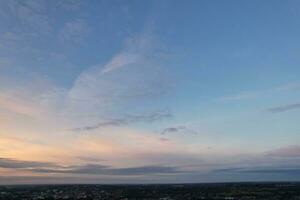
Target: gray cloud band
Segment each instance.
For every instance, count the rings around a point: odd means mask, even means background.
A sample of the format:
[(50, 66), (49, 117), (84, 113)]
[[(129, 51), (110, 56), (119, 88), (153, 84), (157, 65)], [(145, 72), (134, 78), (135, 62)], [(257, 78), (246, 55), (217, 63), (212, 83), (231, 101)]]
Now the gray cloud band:
[(180, 133), (196, 134), (198, 133), (194, 130), (186, 126), (175, 126), (173, 127), (169, 127), (164, 129), (160, 132), (163, 136), (165, 134)]
[(77, 128), (72, 129), (72, 131), (77, 131), (75, 132), (81, 131), (85, 131), (97, 129), (105, 127), (113, 127), (126, 125), (134, 123), (143, 122), (152, 122), (160, 120), (167, 118), (171, 118), (173, 116), (171, 112), (168, 110), (164, 111), (161, 111), (155, 112), (148, 114), (140, 114), (132, 115), (134, 114), (128, 115), (127, 115), (121, 118), (117, 118), (104, 121), (98, 123), (90, 126), (85, 126)]
[(291, 104), (275, 107), (273, 107), (266, 110), (270, 112), (273, 113), (278, 113), (287, 111), (296, 109), (300, 109), (300, 103), (295, 103), (297, 104)]
[(4, 158), (0, 158), (0, 168), (12, 169), (27, 170), (35, 173), (58, 174), (86, 174), (109, 175), (136, 175), (159, 174), (170, 174), (183, 173), (183, 171), (177, 167), (164, 166), (156, 165), (135, 167), (121, 168), (114, 168), (106, 165), (92, 164), (81, 165), (69, 166), (60, 166), (53, 163), (44, 162), (26, 161), (17, 160)]

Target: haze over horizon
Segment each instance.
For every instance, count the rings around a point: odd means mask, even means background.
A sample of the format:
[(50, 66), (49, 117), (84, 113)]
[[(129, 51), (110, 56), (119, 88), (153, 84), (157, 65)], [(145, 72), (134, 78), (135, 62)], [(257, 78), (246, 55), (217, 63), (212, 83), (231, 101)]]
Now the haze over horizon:
[(0, 184), (95, 183), (158, 183), (256, 181), (300, 181), (300, 77), (300, 0), (244, 0), (183, 1), (175, 0), (122, 0), (88, 0), (84, 1), (74, 0), (1, 0), (0, 5)]

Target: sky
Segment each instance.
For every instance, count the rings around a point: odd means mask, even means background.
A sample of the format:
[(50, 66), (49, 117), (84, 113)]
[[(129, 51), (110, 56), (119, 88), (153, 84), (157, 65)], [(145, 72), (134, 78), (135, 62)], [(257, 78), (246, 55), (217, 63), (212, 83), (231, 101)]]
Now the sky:
[(300, 0), (226, 0), (190, 0), (186, 1), (172, 0), (101, 0), (52, 0), (1, 0), (0, 5), (0, 184), (96, 183), (183, 183), (249, 181), (300, 181), (300, 77), (300, 19)]

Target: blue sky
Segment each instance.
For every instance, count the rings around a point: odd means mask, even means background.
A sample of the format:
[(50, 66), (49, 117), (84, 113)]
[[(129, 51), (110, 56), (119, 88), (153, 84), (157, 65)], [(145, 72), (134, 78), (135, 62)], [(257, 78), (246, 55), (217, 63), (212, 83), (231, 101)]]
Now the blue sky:
[(191, 1), (83, 1), (5, 0), (0, 2), (0, 121), (0, 169), (1, 183), (44, 183), (55, 181), (48, 178), (53, 177), (62, 182), (115, 183), (256, 181), (296, 180), (300, 172), (299, 120), (300, 114), (300, 57), (300, 42), (299, 1), (294, 0), (280, 1), (241, 1), (235, 0)]

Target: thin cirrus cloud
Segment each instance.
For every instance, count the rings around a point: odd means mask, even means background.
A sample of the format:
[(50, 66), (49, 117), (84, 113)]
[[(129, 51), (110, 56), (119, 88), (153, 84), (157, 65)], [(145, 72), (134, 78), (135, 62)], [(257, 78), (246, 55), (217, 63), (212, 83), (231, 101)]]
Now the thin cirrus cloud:
[[(170, 82), (166, 74), (161, 67), (161, 59), (157, 57), (154, 51), (154, 43), (150, 33), (145, 33), (135, 37), (126, 38), (124, 47), (118, 52), (104, 65), (96, 65), (87, 69), (80, 74), (67, 94), (69, 105), (69, 111), (91, 115), (103, 114), (106, 110), (105, 116), (108, 118), (114, 118), (110, 116), (112, 108), (119, 112), (125, 108), (130, 110), (129, 106), (134, 106), (133, 110), (137, 106), (143, 107), (147, 102), (153, 99), (158, 99), (168, 94)], [(108, 120), (102, 120), (105, 121), (104, 125), (112, 125), (125, 123), (123, 119), (119, 120), (116, 122), (106, 122)], [(119, 114), (122, 115), (128, 115), (124, 112)], [(161, 107), (152, 109), (161, 109)]]
[[(67, 98), (68, 105), (65, 110), (66, 113), (81, 113), (87, 120), (87, 117), (91, 118), (92, 123), (88, 120), (84, 123), (91, 125), (74, 128), (73, 131), (83, 131), (92, 130), (105, 127), (110, 127), (121, 126), (141, 122), (152, 122), (173, 116), (169, 111), (146, 111), (143, 105), (154, 99), (159, 99), (168, 93), (170, 83), (168, 79), (160, 66), (161, 61), (156, 55), (154, 51), (156, 40), (155, 42), (150, 31), (144, 31), (143, 33), (133, 37), (128, 37), (125, 41), (123, 46), (120, 51), (115, 54), (106, 64), (93, 66), (82, 72), (75, 81), (72, 88), (68, 91)], [(125, 110), (131, 109), (131, 105), (133, 111), (138, 106), (143, 109), (136, 114), (128, 114)], [(152, 108), (152, 110), (162, 110), (162, 106)], [(116, 114), (122, 117), (115, 117)], [(118, 111), (114, 114), (114, 110)], [(97, 123), (94, 121), (100, 121)]]
[[(21, 80), (25, 78), (28, 74), (35, 73), (43, 77), (47, 77), (38, 70), (32, 72), (28, 67), (28, 58), (32, 61), (31, 66), (42, 66), (46, 67), (50, 62), (52, 67), (54, 70), (54, 65), (62, 66), (70, 66), (69, 62), (65, 60), (66, 56), (57, 45), (53, 50), (51, 47), (44, 48), (47, 42), (51, 41), (52, 44), (60, 45), (64, 42), (64, 46), (68, 43), (73, 44), (84, 40), (88, 34), (90, 29), (88, 25), (80, 13), (82, 13), (81, 6), (83, 3), (75, 1), (70, 2), (68, 1), (52, 1), (50, 2), (42, 0), (41, 1), (29, 0), (20, 1), (16, 0), (4, 1), (0, 1), (0, 19), (2, 26), (2, 30), (0, 34), (0, 51), (6, 53), (1, 55), (0, 68), (5, 67), (15, 69), (25, 69), (21, 76), (15, 79)], [(55, 19), (58, 13), (63, 13), (70, 17), (60, 16), (59, 25), (55, 23)], [(1, 72), (1, 79), (7, 76), (6, 74)], [(74, 13), (76, 10), (75, 19), (70, 18)], [(35, 55), (36, 59), (30, 59), (31, 55)], [(41, 45), (39, 41), (46, 42)]]
[(20, 28), (27, 26), (29, 29), (33, 30), (38, 30), (38, 34), (39, 33), (51, 30), (50, 29), (50, 23), (49, 16), (47, 16), (46, 11), (47, 10), (46, 6), (46, 2), (42, 1), (24, 1), (20, 2), (20, 1), (13, 0), (11, 1), (1, 1), (1, 9), (6, 15), (11, 17), (12, 20), (17, 20), (21, 22), (20, 24), (21, 24)]
[(64, 42), (81, 42), (88, 34), (90, 29), (89, 27), (83, 19), (75, 19), (77, 20), (70, 21), (65, 23), (64, 27), (63, 27), (58, 36), (61, 41)]
[(112, 58), (112, 60), (104, 66), (104, 67), (102, 71), (103, 74), (117, 69), (120, 68), (124, 67), (128, 65), (133, 64), (137, 62), (140, 56), (141, 55), (139, 55), (135, 53), (129, 53), (121, 52), (121, 53)]
[(234, 94), (218, 98), (218, 100), (223, 101), (232, 101), (247, 100), (265, 96), (274, 94), (279, 93), (290, 91), (295, 91), (300, 89), (300, 84), (298, 83), (288, 83), (290, 84), (286, 84), (275, 87), (259, 90), (254, 90), (244, 91)]
[(300, 109), (300, 103), (296, 103), (294, 104), (290, 104), (274, 107), (268, 108), (267, 111), (271, 113), (279, 113), (288, 111), (298, 109)]
[(100, 122), (94, 125), (89, 126), (85, 126), (77, 128), (71, 129), (74, 131), (84, 131), (93, 130), (101, 128), (108, 127), (122, 126), (134, 123), (144, 122), (144, 123), (157, 121), (160, 120), (170, 118), (172, 117), (172, 113), (168, 110), (163, 111), (153, 112), (149, 114), (135, 114), (127, 115), (121, 118), (110, 119), (110, 120)]
[(118, 69), (124, 67), (137, 63), (143, 60), (149, 51), (151, 51), (151, 41), (150, 34), (148, 33), (144, 33), (137, 37), (128, 38), (126, 41), (124, 46), (122, 50), (111, 59), (102, 69), (102, 73), (104, 74)]
[(15, 113), (28, 116), (33, 116), (37, 115), (40, 111), (37, 107), (38, 106), (33, 106), (33, 104), (28, 102), (23, 99), (20, 99), (12, 95), (5, 94), (1, 94), (3, 95), (0, 95), (0, 108)]
[[(12, 35), (16, 38), (24, 40), (24, 37), (29, 38), (48, 35), (55, 32), (52, 19), (55, 14), (54, 12), (61, 11), (66, 12), (73, 11), (69, 8), (73, 7), (77, 7), (79, 11), (81, 4), (77, 2), (72, 2), (72, 5), (66, 1), (62, 2), (54, 1), (50, 3), (46, 1), (25, 1), (11, 0), (9, 1), (0, 1), (0, 17), (3, 16), (2, 20), (3, 19), (9, 19), (10, 24), (18, 23), (18, 26), (15, 26), (10, 33)], [(75, 24), (72, 22), (67, 22), (66, 25), (68, 27), (62, 28), (66, 34), (66, 36), (70, 36), (70, 32), (72, 29), (76, 35), (79, 31), (81, 32), (82, 28), (79, 24)], [(53, 12), (48, 12), (51, 10), (55, 11)], [(31, 33), (34, 31), (34, 34)]]

